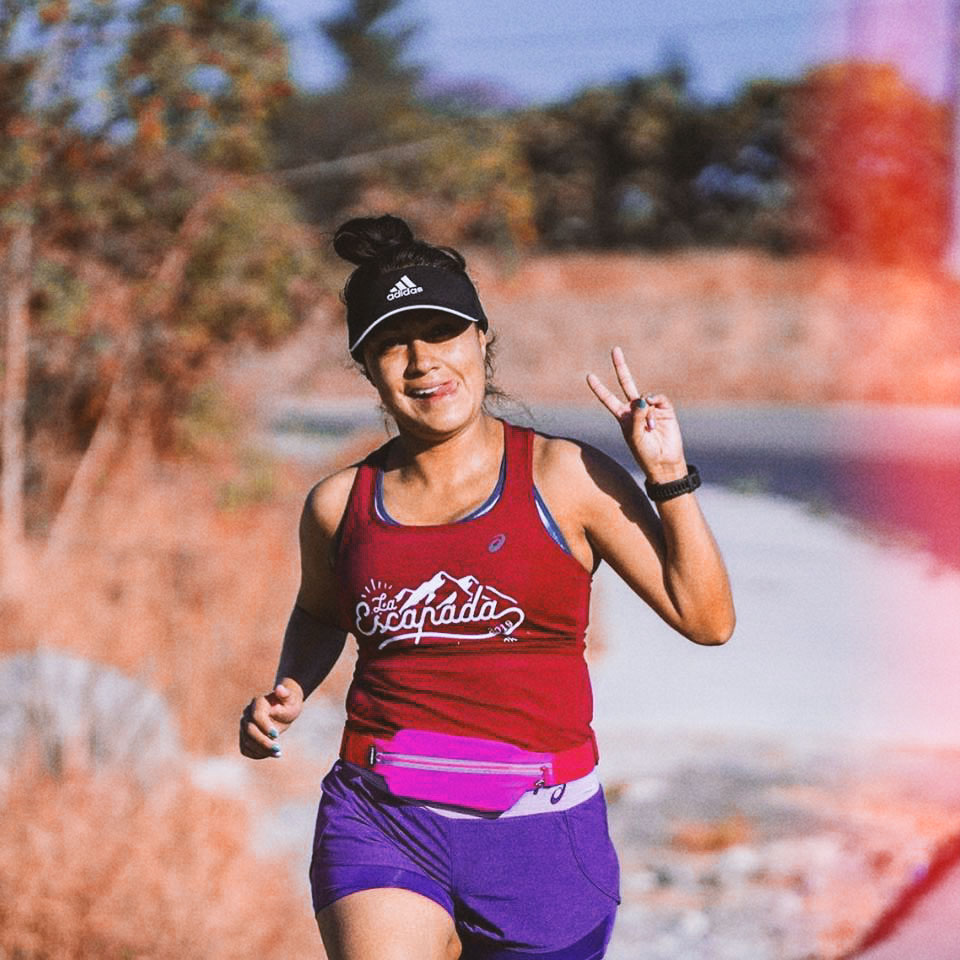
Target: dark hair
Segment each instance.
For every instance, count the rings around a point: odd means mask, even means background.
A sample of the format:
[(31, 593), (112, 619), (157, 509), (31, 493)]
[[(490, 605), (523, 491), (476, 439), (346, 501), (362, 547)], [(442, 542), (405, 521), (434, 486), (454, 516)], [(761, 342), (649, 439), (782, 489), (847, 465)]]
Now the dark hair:
[(405, 221), (391, 214), (377, 217), (352, 218), (337, 228), (333, 238), (334, 249), (341, 258), (357, 265), (344, 286), (341, 298), (349, 310), (354, 300), (360, 296), (363, 288), (384, 273), (416, 266), (430, 266), (466, 274), (465, 258), (454, 248), (432, 245), (416, 239)]
[[(350, 219), (337, 228), (333, 237), (334, 250), (343, 259), (357, 266), (349, 276), (341, 293), (341, 299), (349, 311), (352, 304), (363, 296), (364, 289), (384, 273), (417, 266), (435, 267), (466, 275), (466, 261), (460, 252), (450, 247), (433, 245), (417, 239), (407, 223), (399, 217), (387, 214), (376, 217), (361, 217)], [(488, 338), (485, 362), (486, 375), (485, 394), (487, 399), (498, 401), (507, 397), (494, 382), (493, 353), (495, 337), (492, 333)], [(367, 376), (365, 366), (360, 362), (361, 371)]]

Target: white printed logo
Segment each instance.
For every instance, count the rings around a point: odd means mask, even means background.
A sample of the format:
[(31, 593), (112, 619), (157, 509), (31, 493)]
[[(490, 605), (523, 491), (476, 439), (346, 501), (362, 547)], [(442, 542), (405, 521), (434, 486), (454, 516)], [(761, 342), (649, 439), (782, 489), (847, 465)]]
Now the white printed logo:
[[(502, 638), (506, 642), (516, 642), (512, 635), (524, 620), (524, 613), (513, 598), (489, 586), (483, 585), (472, 575), (456, 578), (441, 570), (431, 578), (413, 589), (404, 588), (394, 593), (391, 585), (374, 579), (362, 590), (362, 598), (355, 607), (355, 623), (357, 631), (365, 637), (384, 636), (377, 649), (399, 641), (412, 641), (417, 644), (426, 639), (453, 639), (458, 640)], [(457, 624), (478, 624), (478, 632), (450, 632), (442, 628)]]
[(423, 287), (417, 285), (404, 274), (400, 279), (391, 289), (387, 295), (386, 299), (390, 301), (415, 294), (423, 292)]

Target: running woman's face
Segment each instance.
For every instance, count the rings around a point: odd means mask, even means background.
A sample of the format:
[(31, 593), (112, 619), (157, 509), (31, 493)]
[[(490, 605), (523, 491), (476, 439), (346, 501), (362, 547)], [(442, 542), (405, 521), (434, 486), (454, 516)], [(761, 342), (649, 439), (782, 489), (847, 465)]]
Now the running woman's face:
[(382, 402), (401, 428), (419, 434), (443, 434), (457, 431), (480, 412), (485, 394), (485, 361), (486, 339), (476, 323), (439, 311), (409, 311), (375, 329), (365, 341), (363, 352), (364, 363), (368, 376), (380, 394)]

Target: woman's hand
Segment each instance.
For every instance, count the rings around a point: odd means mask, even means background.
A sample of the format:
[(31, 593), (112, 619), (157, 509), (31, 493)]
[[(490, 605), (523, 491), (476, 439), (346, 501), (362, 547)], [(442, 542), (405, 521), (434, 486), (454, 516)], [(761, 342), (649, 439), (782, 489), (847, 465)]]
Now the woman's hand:
[(661, 483), (680, 478), (687, 473), (680, 431), (673, 406), (664, 394), (639, 394), (621, 348), (616, 346), (611, 353), (616, 375), (626, 400), (622, 401), (591, 372), (587, 377), (587, 383), (599, 400), (617, 419), (627, 443), (637, 463), (652, 482)]
[(270, 693), (253, 698), (243, 712), (240, 723), (239, 740), (240, 753), (255, 760), (269, 757), (280, 757), (282, 753), (278, 738), (298, 717), (302, 709), (304, 699), (302, 690), (296, 682), (278, 683)]

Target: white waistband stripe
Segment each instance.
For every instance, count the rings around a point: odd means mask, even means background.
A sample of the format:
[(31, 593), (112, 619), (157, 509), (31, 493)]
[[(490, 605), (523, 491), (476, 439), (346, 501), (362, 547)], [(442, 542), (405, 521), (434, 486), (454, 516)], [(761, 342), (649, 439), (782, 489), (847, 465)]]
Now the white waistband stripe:
[(532, 790), (525, 792), (513, 806), (498, 815), (471, 812), (429, 805), (424, 805), (436, 814), (453, 819), (496, 819), (567, 810), (585, 801), (594, 795), (600, 788), (599, 779), (595, 770), (578, 779), (564, 784)]

